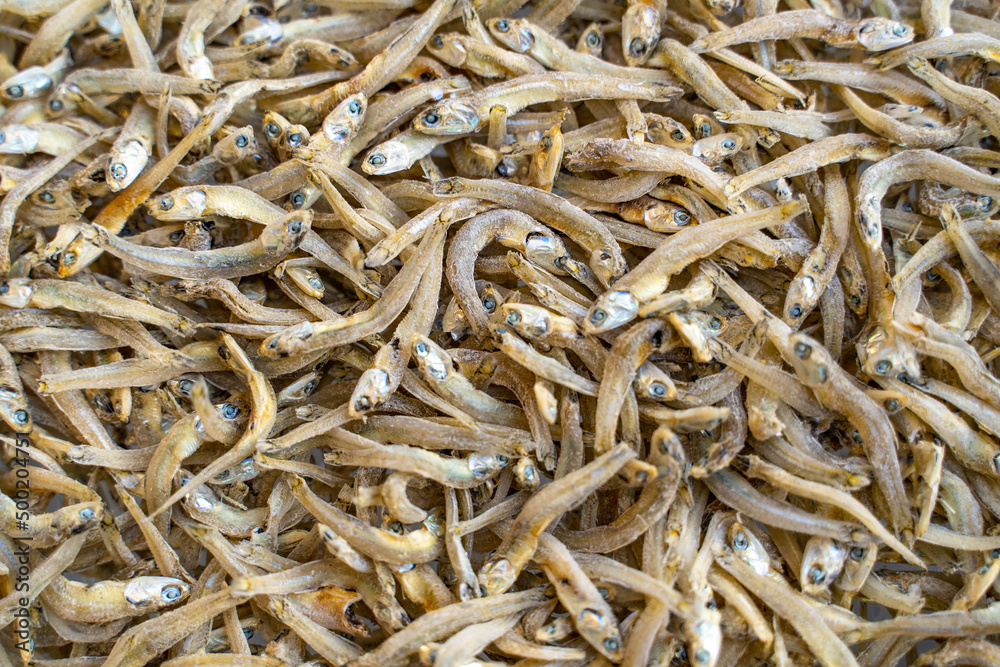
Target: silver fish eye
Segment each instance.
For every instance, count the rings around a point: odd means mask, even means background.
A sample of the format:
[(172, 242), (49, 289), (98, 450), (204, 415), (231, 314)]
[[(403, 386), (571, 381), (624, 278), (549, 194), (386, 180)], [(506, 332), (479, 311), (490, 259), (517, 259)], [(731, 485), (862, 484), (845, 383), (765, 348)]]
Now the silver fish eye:
[(241, 135), (236, 138), (235, 143), (237, 147), (242, 148), (248, 146), (248, 141), (247, 136)]
[(15, 85), (10, 87), (6, 91), (9, 97), (14, 98), (19, 98), (23, 96), (24, 92), (22, 85)]
[(810, 355), (812, 351), (812, 347), (804, 342), (797, 342), (794, 346), (794, 351), (797, 356), (801, 359), (806, 359)]
[(163, 589), (163, 597), (168, 600), (172, 601), (177, 599), (181, 597), (181, 592), (179, 588), (175, 586), (169, 586)]
[(741, 551), (747, 549), (749, 545), (749, 542), (746, 535), (742, 532), (738, 532), (734, 535), (733, 542), (733, 547), (736, 549)]
[(427, 345), (422, 341), (418, 341), (414, 346), (414, 353), (419, 357), (426, 357), (429, 353), (429, 349)]

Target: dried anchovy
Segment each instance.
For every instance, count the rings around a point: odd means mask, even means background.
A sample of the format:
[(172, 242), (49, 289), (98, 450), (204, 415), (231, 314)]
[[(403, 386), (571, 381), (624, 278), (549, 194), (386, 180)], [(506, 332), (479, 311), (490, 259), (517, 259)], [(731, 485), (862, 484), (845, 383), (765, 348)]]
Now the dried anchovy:
[(891, 665), (996, 664), (1000, 658), (1000, 379), (1000, 226), (1000, 34), (989, 2), (755, 4), (726, 0), (531, 1), (385, 0), (135, 2), (120, 0), (0, 0), (0, 572), (0, 667), (141, 667), (154, 661), (175, 667), (571, 665)]

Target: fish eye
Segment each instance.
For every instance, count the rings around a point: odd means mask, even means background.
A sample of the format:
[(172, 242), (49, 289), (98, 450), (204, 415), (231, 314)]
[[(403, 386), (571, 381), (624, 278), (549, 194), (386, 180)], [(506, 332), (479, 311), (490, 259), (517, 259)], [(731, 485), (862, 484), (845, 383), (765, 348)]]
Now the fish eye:
[(892, 362), (888, 360), (884, 359), (877, 363), (875, 370), (879, 373), (884, 375), (888, 373), (892, 367)]
[(674, 216), (674, 220), (677, 225), (682, 226), (686, 225), (692, 220), (689, 214), (683, 211), (677, 211)]
[(720, 329), (722, 323), (721, 319), (714, 315), (709, 321), (709, 327), (714, 330)]
[(809, 569), (808, 574), (808, 578), (813, 584), (817, 584), (821, 582), (825, 576), (825, 572), (821, 566), (815, 565)]
[(50, 190), (43, 190), (39, 195), (39, 197), (43, 202), (48, 203), (52, 203), (56, 200), (54, 196)]
[(506, 318), (507, 323), (513, 326), (517, 325), (522, 319), (521, 314), (515, 310), (511, 310), (508, 314)]
[(359, 114), (361, 110), (361, 104), (357, 100), (353, 100), (348, 106), (348, 111), (350, 115), (355, 116)]
[(375, 167), (383, 167), (386, 163), (386, 159), (383, 155), (379, 154), (375, 154), (368, 157), (368, 163)]
[(709, 651), (703, 648), (700, 648), (695, 651), (695, 661), (701, 663), (707, 663), (711, 657)]
[(737, 144), (732, 139), (727, 139), (722, 142), (723, 149), (724, 148), (727, 150), (733, 150)]
[(373, 407), (371, 400), (367, 397), (362, 396), (356, 401), (355, 406), (357, 410), (363, 412), (369, 410)]
[(672, 139), (679, 142), (684, 141), (685, 137), (684, 133), (679, 130), (674, 130), (670, 135)]
[(178, 383), (178, 390), (185, 396), (189, 395), (193, 385), (193, 381), (185, 379)]
[(240, 408), (232, 403), (228, 403), (223, 406), (222, 411), (223, 417), (230, 420), (235, 419), (240, 413)]
[(173, 208), (174, 204), (174, 200), (168, 196), (164, 196), (166, 197), (161, 198), (159, 203), (161, 210), (169, 210)]
[(733, 540), (733, 547), (740, 551), (746, 550), (749, 546), (749, 542), (746, 535), (742, 531), (735, 533)]
[(431, 127), (436, 126), (440, 121), (440, 115), (432, 110), (424, 115), (423, 120), (424, 125)]
[(591, 314), (589, 319), (592, 323), (597, 324), (601, 323), (607, 319), (607, 313), (602, 309), (595, 309)]
[(586, 42), (588, 46), (595, 48), (600, 45), (601, 40), (597, 33), (592, 31), (587, 35)]
[(6, 91), (9, 97), (14, 98), (19, 98), (23, 95), (24, 91), (22, 85), (16, 85), (9, 87)]
[(828, 376), (828, 371), (826, 365), (821, 365), (817, 367), (817, 374), (821, 383), (826, 383)]
[(94, 517), (95, 514), (93, 509), (89, 508), (83, 508), (79, 513), (80, 517), (85, 520), (89, 520)]
[(645, 41), (639, 38), (634, 38), (631, 42), (629, 46), (630, 51), (632, 55), (636, 56), (640, 56), (644, 54), (647, 50), (647, 46)]
[[(287, 226), (288, 231), (293, 234), (296, 234), (300, 232), (302, 228), (302, 221), (297, 219), (290, 222)], [(301, 206), (301, 201), (296, 203)], [(304, 199), (304, 196), (298, 195), (303, 199)], [(294, 196), (293, 199), (294, 202)]]
[(603, 641), (603, 646), (606, 650), (610, 652), (614, 652), (618, 651), (620, 647), (620, 643), (617, 639), (609, 637)]
[(63, 102), (57, 99), (53, 99), (49, 101), (49, 107), (51, 111), (58, 112), (63, 110), (64, 106)]
[(291, 196), (291, 202), (294, 207), (300, 208), (304, 205), (305, 201), (305, 195), (301, 193), (296, 193)]
[(110, 170), (112, 178), (119, 180), (124, 179), (127, 175), (128, 171), (126, 166), (122, 163), (117, 163), (112, 165)]
[(896, 399), (888, 399), (885, 403), (885, 407), (887, 411), (892, 412), (897, 411), (900, 407), (899, 401)]
[(16, 422), (20, 424), (24, 424), (28, 422), (28, 414), (24, 409), (20, 409), (15, 411), (13, 417)]
[(806, 359), (810, 355), (812, 351), (812, 347), (804, 342), (797, 342), (794, 346), (794, 351), (797, 356), (801, 359)]
[(444, 47), (442, 36), (438, 35), (433, 38), (432, 41), (434, 48), (441, 49)]
[(172, 232), (169, 236), (170, 241), (174, 243), (178, 243), (184, 237), (184, 232), (180, 230)]
[(64, 265), (70, 265), (76, 262), (77, 258), (76, 253), (69, 251), (62, 253), (61, 260)]
[[(270, 341), (267, 346), (268, 349), (277, 349), (278, 340), (275, 338)], [(221, 353), (220, 356), (222, 356)]]
[(181, 592), (179, 588), (175, 586), (169, 586), (163, 589), (163, 596), (168, 600), (175, 600), (179, 598), (181, 594)]
[(324, 288), (322, 281), (316, 277), (311, 277), (308, 282), (314, 289), (320, 290)]
[(803, 309), (800, 304), (795, 304), (789, 309), (789, 313), (793, 319), (798, 319), (802, 314)]
[(853, 561), (859, 562), (864, 559), (865, 555), (865, 550), (861, 547), (855, 547), (851, 549), (849, 556)]
[(429, 349), (427, 345), (422, 341), (418, 341), (414, 346), (414, 353), (419, 357), (426, 357), (429, 353)]
[(504, 455), (497, 455), (496, 458), (498, 462), (502, 465), (506, 465), (509, 461), (508, 457)]
[(900, 37), (904, 36), (907, 32), (907, 28), (905, 25), (897, 23), (897, 24), (893, 26), (892, 31), (895, 36)]
[(241, 135), (236, 138), (235, 143), (237, 147), (242, 148), (248, 146), (248, 141), (247, 136)]
[(510, 27), (509, 23), (506, 19), (502, 19), (496, 23), (496, 30), (501, 33), (507, 33)]
[(302, 133), (298, 132), (290, 134), (288, 139), (289, 143), (294, 146), (301, 144), (302, 140)]
[(650, 385), (649, 389), (649, 393), (654, 396), (660, 397), (664, 396), (666, 392), (666, 387), (662, 384), (657, 382)]
[(9, 285), (5, 283), (2, 285), (0, 285), (0, 295), (6, 294), (9, 290)]
[(988, 196), (984, 196), (980, 198), (981, 209), (984, 211), (988, 210), (993, 204), (993, 199)]
[(224, 479), (228, 478), (230, 474), (228, 470), (225, 470), (221, 472), (217, 475), (218, 480), (219, 479)]
[(857, 295), (850, 295), (850, 302), (852, 307), (856, 308), (860, 307), (861, 303), (861, 298)]
[(265, 131), (267, 135), (273, 138), (279, 136), (280, 132), (280, 128), (277, 124), (273, 122), (268, 122), (265, 127)]

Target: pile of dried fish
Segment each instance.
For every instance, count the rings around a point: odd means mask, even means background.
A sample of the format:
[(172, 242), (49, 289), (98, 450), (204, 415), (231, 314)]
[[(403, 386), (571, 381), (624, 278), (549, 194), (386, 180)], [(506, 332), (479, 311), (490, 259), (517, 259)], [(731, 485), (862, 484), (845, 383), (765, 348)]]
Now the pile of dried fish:
[(982, 0), (784, 0), (627, 0), (0, 0), (0, 453), (0, 667), (318, 667), (658, 665), (978, 665), (1000, 665), (1000, 271), (1000, 98), (1000, 23), (996, 4)]

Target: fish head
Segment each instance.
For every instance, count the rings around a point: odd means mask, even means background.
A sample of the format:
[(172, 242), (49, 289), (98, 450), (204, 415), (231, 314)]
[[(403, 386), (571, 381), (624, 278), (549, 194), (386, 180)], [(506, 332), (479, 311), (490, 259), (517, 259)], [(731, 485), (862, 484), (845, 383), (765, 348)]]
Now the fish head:
[(561, 239), (539, 232), (532, 232), (526, 236), (524, 244), (525, 255), (529, 260), (548, 270), (558, 274), (565, 274), (565, 266), (570, 257), (569, 253)]
[(453, 135), (470, 134), (478, 128), (481, 119), (475, 108), (467, 102), (457, 99), (443, 102), (425, 111), (414, 120), (414, 128), (421, 132), (434, 135)]
[(40, 132), (35, 128), (28, 125), (9, 125), (0, 129), (0, 154), (24, 154), (34, 152), (38, 146), (40, 141)]
[(414, 334), (411, 340), (411, 351), (421, 371), (430, 376), (439, 380), (445, 379), (454, 368), (453, 361), (448, 353), (429, 338), (420, 334)]
[(388, 140), (372, 149), (362, 163), (362, 170), (371, 175), (385, 175), (408, 169), (414, 161), (409, 150), (405, 144), (396, 140)]
[(531, 49), (535, 41), (535, 37), (528, 26), (522, 20), (507, 18), (496, 18), (487, 20), (486, 24), (491, 34), (507, 48), (518, 53), (525, 53)]
[(430, 53), (443, 62), (452, 67), (462, 67), (466, 61), (468, 54), (467, 50), (462, 42), (461, 36), (454, 33), (450, 33), (446, 35), (435, 35), (428, 43), (426, 48)]
[(479, 584), (485, 589), (487, 596), (500, 595), (513, 585), (519, 574), (518, 570), (511, 561), (503, 557), (494, 557), (487, 560), (482, 566), (478, 575)]
[(142, 610), (147, 613), (171, 606), (185, 599), (190, 593), (190, 586), (181, 580), (168, 577), (154, 576), (140, 576), (129, 581), (126, 585), (124, 591), (124, 599), (137, 610)]
[(829, 587), (838, 577), (848, 556), (848, 550), (844, 545), (827, 537), (813, 536), (807, 541), (803, 554), (799, 578), (803, 592), (809, 595), (819, 595), (824, 594), (828, 591)]
[(644, 223), (651, 231), (666, 232), (674, 232), (693, 223), (693, 218), (684, 208), (668, 202), (660, 202), (646, 209), (644, 213)]
[(857, 40), (864, 49), (870, 51), (882, 51), (903, 45), (912, 42), (915, 37), (915, 32), (912, 27), (902, 22), (880, 17), (875, 17), (861, 20), (858, 25), (857, 32)]
[(546, 308), (522, 303), (506, 303), (501, 306), (500, 315), (502, 321), (520, 335), (530, 339), (544, 336), (552, 331), (552, 315)]
[(52, 87), (53, 81), (48, 72), (40, 66), (32, 66), (21, 71), (0, 84), (0, 96), (11, 101), (20, 101), (39, 97)]
[(252, 126), (244, 126), (226, 136), (217, 143), (211, 153), (222, 165), (235, 165), (250, 157), (257, 148)]
[(627, 64), (632, 67), (640, 65), (648, 59), (659, 39), (661, 27), (661, 19), (660, 12), (648, 4), (632, 3), (627, 9), (622, 19), (621, 27), (624, 56)]
[(598, 334), (620, 326), (634, 319), (637, 315), (639, 304), (636, 298), (628, 291), (615, 290), (606, 292), (599, 296), (588, 312), (583, 325), (583, 333), (588, 334)]
[(31, 300), (34, 291), (34, 287), (29, 279), (19, 278), (12, 278), (3, 283), (0, 283), (0, 304), (14, 308), (25, 308)]
[(337, 142), (347, 141), (356, 134), (366, 116), (368, 100), (365, 95), (359, 93), (347, 97), (330, 112), (323, 121), (322, 126), (323, 132), (330, 141)]
[(637, 396), (646, 399), (656, 401), (664, 401), (674, 399), (677, 394), (676, 388), (670, 377), (652, 362), (646, 361), (640, 365), (633, 383)]
[(373, 410), (389, 397), (392, 390), (390, 379), (387, 371), (377, 368), (369, 368), (361, 375), (353, 392), (348, 407), (348, 413), (353, 418), (360, 418)]
[(102, 502), (87, 502), (63, 507), (54, 513), (51, 523), (52, 530), (63, 536), (74, 535), (86, 532), (99, 524), (103, 518), (104, 512)]
[(801, 333), (796, 333), (789, 336), (788, 346), (791, 352), (789, 359), (794, 370), (800, 381), (808, 387), (820, 387), (831, 381), (834, 364), (828, 352), (819, 342)]
[(205, 213), (207, 208), (207, 195), (204, 190), (196, 186), (179, 188), (169, 193), (160, 196), (147, 203), (147, 208), (150, 214), (158, 220), (174, 222), (184, 222), (202, 217)]
[(128, 187), (143, 170), (150, 159), (150, 153), (144, 144), (138, 140), (130, 140), (120, 145), (116, 143), (111, 149), (105, 171), (106, 180), (112, 192), (118, 192)]

